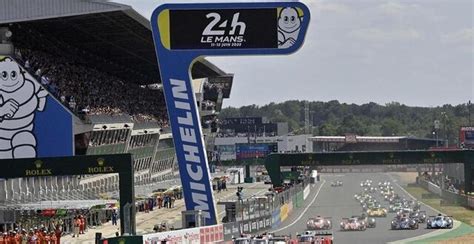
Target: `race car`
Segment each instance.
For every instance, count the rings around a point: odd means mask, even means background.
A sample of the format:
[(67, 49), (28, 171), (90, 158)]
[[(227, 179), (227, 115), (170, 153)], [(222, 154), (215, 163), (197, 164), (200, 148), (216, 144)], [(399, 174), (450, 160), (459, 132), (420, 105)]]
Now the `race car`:
[(360, 204), (367, 203), (365, 202), (372, 201), (373, 197), (371, 195), (365, 194), (363, 195), (361, 195), (358, 200)]
[(389, 181), (385, 181), (383, 182), (379, 182), (378, 185), (380, 187), (385, 187), (390, 186), (391, 183)]
[(318, 216), (317, 217), (308, 219), (307, 224), (307, 229), (310, 230), (328, 230), (332, 228), (332, 223), (331, 218)]
[(431, 216), (427, 219), (426, 224), (427, 222), (427, 228), (430, 229), (449, 229), (453, 228), (453, 224), (454, 222), (451, 216), (444, 216), (440, 214), (437, 216)]
[(364, 187), (364, 192), (373, 193), (374, 193), (378, 190), (374, 187), (366, 187), (365, 189)]
[(268, 239), (268, 243), (279, 244), (290, 244), (291, 242), (291, 236), (287, 236), (283, 235), (284, 236), (277, 236), (273, 235)]
[(390, 212), (396, 212), (400, 211), (403, 207), (404, 206), (400, 203), (396, 203), (394, 204), (390, 204), (388, 210)]
[(388, 199), (388, 202), (391, 204), (398, 203), (402, 203), (404, 199), (398, 195), (396, 193), (394, 196)]
[(233, 239), (233, 243), (236, 244), (250, 244), (252, 240), (252, 236), (248, 234), (242, 234), (238, 237), (234, 238), (231, 239)]
[(269, 240), (271, 236), (269, 235), (264, 234), (262, 235), (257, 235), (253, 237), (251, 243), (254, 244), (265, 244), (269, 243)]
[(366, 181), (362, 181), (360, 184), (361, 187), (370, 187), (372, 183), (372, 180), (364, 180)]
[(367, 227), (366, 223), (358, 218), (359, 217), (354, 217), (350, 218), (343, 218), (340, 224), (340, 227), (342, 231), (365, 231)]
[(381, 208), (381, 204), (376, 201), (370, 201), (366, 203), (363, 203), (362, 205), (363, 211), (367, 211), (368, 209), (375, 208)]
[(424, 223), (426, 220), (426, 212), (424, 211), (414, 211), (409, 214), (409, 217), (415, 219), (420, 223)]
[(401, 217), (397, 218), (394, 218), (391, 222), (391, 228), (392, 230), (409, 229), (417, 229), (419, 228), (418, 221), (414, 219), (412, 219), (408, 217)]
[(367, 213), (369, 217), (386, 217), (388, 212), (386, 208), (379, 207), (377, 208), (371, 208), (367, 210)]
[(331, 186), (334, 187), (338, 187), (343, 186), (343, 182), (339, 180), (331, 182)]
[(421, 207), (421, 206), (420, 202), (413, 200), (409, 200), (407, 204), (415, 211), (419, 210)]
[(298, 243), (311, 243), (332, 244), (333, 242), (333, 237), (332, 233), (323, 233), (312, 231), (305, 231), (305, 232), (301, 234), (297, 234), (297, 239)]
[(397, 210), (396, 216), (397, 214), (397, 217), (406, 216), (408, 216), (414, 211), (410, 208), (401, 208), (398, 212)]
[(365, 223), (366, 227), (369, 228), (375, 228), (376, 226), (376, 222), (375, 218), (371, 217), (368, 216), (367, 213), (362, 213), (361, 216), (351, 216), (358, 218), (361, 222)]

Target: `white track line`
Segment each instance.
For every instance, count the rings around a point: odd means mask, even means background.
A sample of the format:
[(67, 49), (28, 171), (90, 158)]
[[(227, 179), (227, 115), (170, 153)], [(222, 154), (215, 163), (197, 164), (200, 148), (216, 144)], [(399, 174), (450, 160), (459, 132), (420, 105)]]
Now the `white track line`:
[(318, 189), (317, 193), (316, 194), (313, 198), (312, 200), (306, 207), (303, 211), (298, 217), (298, 218), (293, 221), (292, 223), (285, 226), (279, 229), (271, 231), (273, 232), (277, 232), (288, 228), (289, 227), (293, 226), (294, 224), (300, 220), (309, 208), (315, 201), (319, 193), (322, 188), (323, 185), (325, 184), (326, 180), (323, 180), (321, 184)]

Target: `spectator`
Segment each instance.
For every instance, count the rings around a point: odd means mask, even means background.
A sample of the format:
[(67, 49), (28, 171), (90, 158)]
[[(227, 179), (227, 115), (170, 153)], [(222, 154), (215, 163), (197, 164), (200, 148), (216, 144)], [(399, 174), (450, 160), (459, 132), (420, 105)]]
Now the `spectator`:
[(117, 225), (117, 211), (114, 209), (112, 213), (112, 225)]
[[(34, 73), (42, 85), (61, 101), (62, 103), (74, 112), (78, 112), (85, 113), (89, 115), (123, 115), (127, 114), (131, 116), (134, 121), (143, 122), (151, 121), (159, 123), (163, 128), (168, 126), (167, 112), (162, 91), (150, 89), (146, 86), (141, 86), (137, 85), (137, 81), (126, 81), (114, 76), (84, 65), (87, 64), (87, 60), (81, 60), (80, 54), (71, 59), (65, 56), (57, 55), (40, 51), (34, 50), (36, 47), (27, 42), (18, 44), (22, 51), (17, 51), (17, 55), (18, 60), (26, 60), (23, 65), (30, 73)], [(21, 44), (26, 46), (21, 48)]]

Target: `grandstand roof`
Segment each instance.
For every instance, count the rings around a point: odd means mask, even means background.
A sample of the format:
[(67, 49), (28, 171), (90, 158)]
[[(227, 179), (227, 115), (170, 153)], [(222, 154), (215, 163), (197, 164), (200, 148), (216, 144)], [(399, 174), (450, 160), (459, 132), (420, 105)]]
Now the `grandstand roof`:
[[(149, 21), (134, 10), (130, 6), (106, 1), (94, 0), (4, 0), (0, 2), (0, 25), (11, 24), (15, 23), (23, 28), (15, 30), (17, 31), (26, 28), (30, 28), (40, 33), (45, 38), (66, 43), (71, 46), (105, 59), (91, 61), (91, 66), (98, 67), (106, 72), (114, 74), (119, 77), (123, 77), (129, 80), (137, 80), (140, 84), (160, 82), (159, 72), (150, 25)], [(199, 78), (226, 75), (227, 74), (206, 60), (199, 60), (192, 69), (192, 78)], [(12, 32), (15, 38), (15, 31)]]

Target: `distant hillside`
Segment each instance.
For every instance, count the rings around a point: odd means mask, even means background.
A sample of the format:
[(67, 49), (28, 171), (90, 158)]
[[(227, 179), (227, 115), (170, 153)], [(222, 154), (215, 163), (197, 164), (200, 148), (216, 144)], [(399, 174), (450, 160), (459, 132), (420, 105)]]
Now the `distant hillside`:
[[(455, 106), (449, 105), (438, 107), (429, 108), (425, 107), (411, 107), (394, 102), (385, 105), (381, 105), (374, 103), (369, 103), (360, 105), (352, 104), (340, 103), (336, 100), (327, 102), (310, 102), (309, 106), (313, 123), (313, 135), (343, 135), (349, 133), (354, 133), (358, 135), (386, 136), (393, 135), (402, 135), (422, 137), (433, 137), (434, 120), (438, 120), (442, 123), (439, 132), (439, 138), (447, 138), (450, 143), (458, 143), (458, 132), (461, 125), (468, 125), (469, 111), (467, 103)], [(299, 134), (304, 132), (304, 109), (305, 101), (297, 101), (294, 100), (281, 103), (272, 103), (262, 106), (251, 105), (238, 108), (230, 107), (223, 109), (220, 114), (220, 118), (237, 117), (252, 117), (259, 116), (266, 117), (273, 122), (288, 122), (290, 129), (295, 133)], [(471, 104), (472, 119), (474, 122), (474, 112), (473, 107)]]

